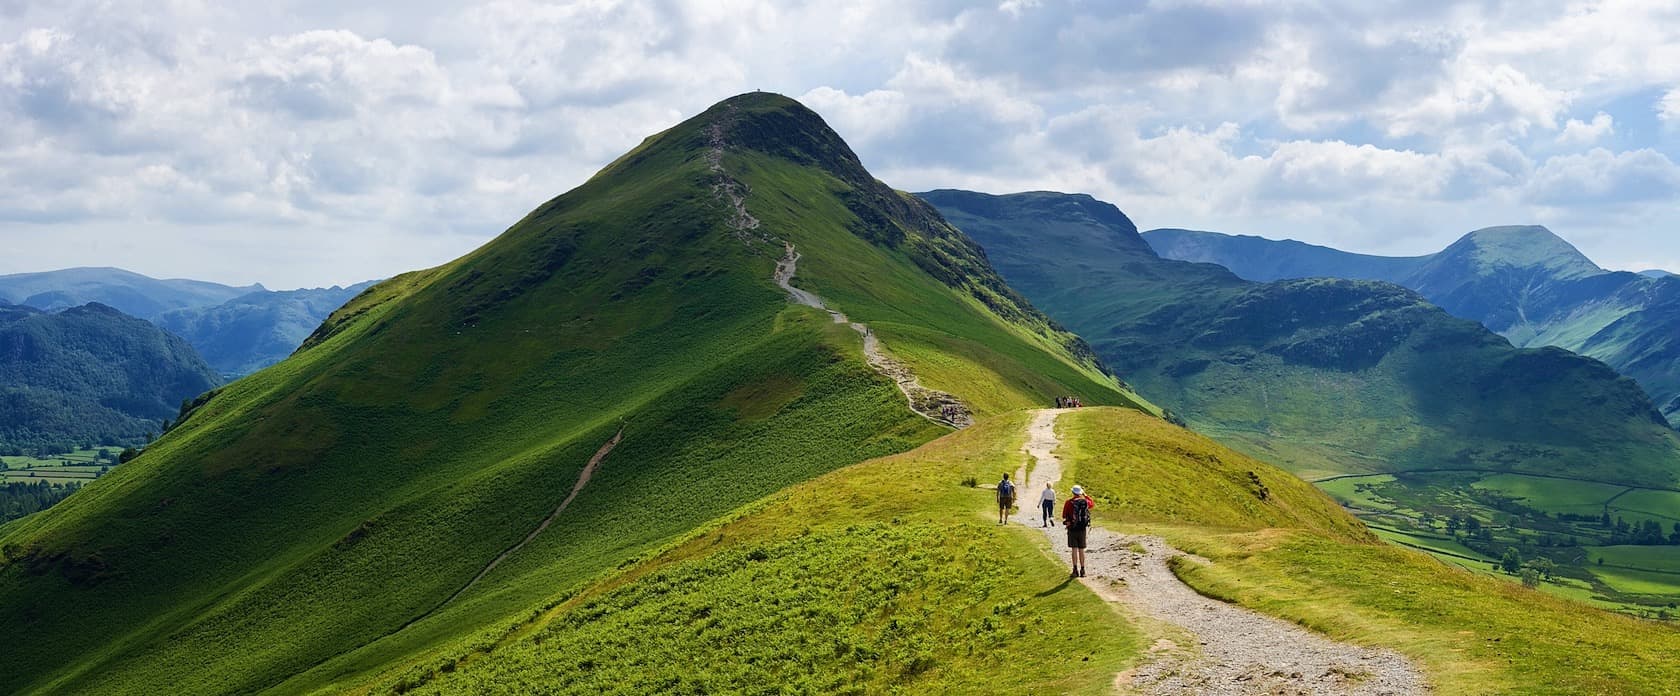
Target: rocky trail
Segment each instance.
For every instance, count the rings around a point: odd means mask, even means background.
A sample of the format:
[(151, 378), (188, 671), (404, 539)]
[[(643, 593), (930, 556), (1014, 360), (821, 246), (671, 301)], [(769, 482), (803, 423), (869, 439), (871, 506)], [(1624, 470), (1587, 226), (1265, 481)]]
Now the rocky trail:
[[(1174, 575), (1166, 563), (1174, 556), (1186, 556), (1158, 537), (1120, 534), (1094, 526), (1088, 532), (1087, 576), (1080, 581), (1106, 600), (1121, 605), (1128, 613), (1159, 621), (1174, 627), (1152, 647), (1144, 664), (1117, 676), (1116, 687), (1124, 691), (1162, 695), (1205, 694), (1225, 695), (1252, 694), (1372, 695), (1428, 693), (1427, 684), (1416, 667), (1398, 653), (1340, 643), (1286, 622), (1197, 594)], [(1061, 479), (1061, 464), (1054, 451), (1060, 443), (1053, 428), (1061, 410), (1043, 410), (1033, 419), (1024, 449), (1036, 462), (1029, 476), (1024, 468), (1015, 476), (1022, 484), (1018, 497), (1020, 508), (1013, 521), (1032, 526), (1040, 526), (1039, 495), (1046, 482), (1056, 484)], [(1069, 562), (1064, 529), (1052, 527), (1044, 529), (1059, 560)], [(1071, 485), (1058, 487), (1057, 515)]]
[(775, 282), (787, 292), (795, 303), (815, 308), (827, 312), (836, 324), (846, 324), (862, 336), (865, 355), (869, 365), (879, 373), (893, 380), (905, 397), (913, 411), (938, 423), (961, 429), (973, 424), (973, 418), (969, 408), (953, 395), (922, 386), (908, 366), (886, 354), (874, 332), (865, 324), (851, 321), (842, 313), (830, 308), (816, 295), (791, 285), (800, 256), (792, 243), (785, 243), (785, 256), (777, 263), (774, 275)]

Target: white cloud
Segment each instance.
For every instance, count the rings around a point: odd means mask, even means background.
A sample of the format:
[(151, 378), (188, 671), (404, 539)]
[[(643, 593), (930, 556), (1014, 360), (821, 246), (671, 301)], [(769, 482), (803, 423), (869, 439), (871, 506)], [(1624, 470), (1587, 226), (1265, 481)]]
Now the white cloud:
[[(92, 263), (279, 286), (351, 281), (437, 263), (494, 235), (536, 204), (575, 185), (645, 137), (731, 94), (761, 88), (798, 96), (850, 140), (868, 166), (894, 186), (1087, 191), (1113, 201), (1143, 223), (1283, 234), (1374, 251), (1415, 252), (1481, 225), (1543, 220), (1615, 257), (1680, 258), (1680, 244), (1660, 221), (1674, 219), (1680, 130), (1647, 125), (1680, 120), (1680, 6), (1667, 2), (1593, 1), (1394, 3), (1149, 2), (871, 0), (847, 3), (502, 0), (465, 6), (428, 0), (342, 4), (287, 0), (234, 8), (204, 2), (75, 1), (11, 4), (0, 13), (0, 272)], [(289, 245), (332, 253), (281, 253)]]
[(1659, 101), (1657, 105), (1658, 117), (1664, 121), (1673, 122), (1680, 121), (1680, 88), (1676, 88), (1667, 92)]
[(1583, 154), (1558, 156), (1548, 159), (1536, 172), (1527, 192), (1529, 198), (1539, 204), (1564, 206), (1578, 204), (1656, 200), (1671, 200), (1680, 193), (1680, 167), (1663, 154), (1647, 149), (1616, 153), (1600, 148), (1595, 148)]
[(1604, 136), (1614, 133), (1613, 118), (1608, 114), (1601, 111), (1596, 114), (1589, 123), (1576, 119), (1569, 119), (1557, 139), (1559, 143), (1569, 145), (1582, 145), (1595, 143)]

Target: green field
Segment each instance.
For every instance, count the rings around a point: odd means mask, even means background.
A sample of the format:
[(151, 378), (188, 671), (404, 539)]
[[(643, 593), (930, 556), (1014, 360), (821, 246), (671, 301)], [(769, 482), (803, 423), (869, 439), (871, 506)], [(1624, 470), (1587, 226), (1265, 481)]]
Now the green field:
[[(1673, 530), (1665, 515), (1631, 508), (1653, 509), (1680, 516), (1680, 510), (1663, 506), (1680, 502), (1680, 493), (1632, 488), (1615, 484), (1568, 480), (1506, 473), (1444, 472), (1340, 477), (1318, 482), (1317, 486), (1378, 528), (1379, 535), (1392, 542), (1432, 552), (1444, 562), (1514, 580), (1512, 575), (1487, 570), (1507, 548), (1517, 548), (1525, 560), (1544, 556), (1559, 565), (1557, 576), (1540, 585), (1544, 590), (1601, 607), (1652, 618), (1680, 599), (1680, 546), (1606, 546), (1614, 540), (1598, 518), (1607, 513), (1635, 525), (1646, 518), (1662, 521), (1665, 534)], [(1445, 521), (1451, 516), (1474, 517), (1486, 530), (1487, 538), (1474, 541), (1468, 533), (1449, 534)]]
[[(115, 467), (115, 456), (121, 451), (120, 447), (80, 448), (70, 453), (45, 457), (17, 456), (0, 456), (0, 462), (6, 465), (5, 469), (0, 471), (0, 483), (11, 481), (18, 482), (28, 482), (43, 480), (55, 483), (64, 483), (73, 481), (85, 483), (99, 477), (102, 471)], [(98, 459), (99, 452), (106, 452), (112, 458), (104, 463)]]

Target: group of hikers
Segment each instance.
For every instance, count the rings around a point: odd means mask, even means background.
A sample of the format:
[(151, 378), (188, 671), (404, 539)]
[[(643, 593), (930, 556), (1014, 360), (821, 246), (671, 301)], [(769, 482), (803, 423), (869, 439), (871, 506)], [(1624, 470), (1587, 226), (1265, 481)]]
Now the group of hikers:
[[(1063, 503), (1060, 516), (1065, 529), (1072, 563), (1072, 577), (1085, 577), (1085, 554), (1087, 535), (1094, 503), (1081, 486), (1076, 485), (1071, 488), (1071, 496)], [(997, 500), (999, 508), (999, 524), (1007, 524), (1007, 516), (1016, 503), (1016, 489), (1006, 472), (997, 486)], [(1042, 520), (1041, 527), (1055, 527), (1055, 521), (1052, 515), (1057, 498), (1053, 485), (1047, 482), (1039, 497)]]
[(942, 419), (949, 422), (953, 422), (958, 418), (961, 413), (961, 409), (955, 404), (946, 404), (941, 406), (940, 412)]
[(1076, 397), (1072, 396), (1056, 397), (1056, 408), (1081, 408), (1084, 404)]

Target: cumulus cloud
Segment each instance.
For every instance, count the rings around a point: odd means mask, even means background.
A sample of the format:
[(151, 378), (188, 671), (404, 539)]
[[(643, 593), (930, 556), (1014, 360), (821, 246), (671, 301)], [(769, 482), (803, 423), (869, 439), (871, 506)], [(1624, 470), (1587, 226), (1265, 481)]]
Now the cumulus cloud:
[(1558, 137), (1558, 142), (1568, 145), (1580, 145), (1594, 143), (1601, 138), (1614, 132), (1613, 118), (1608, 114), (1600, 111), (1588, 123), (1577, 119), (1569, 119)]
[(1646, 148), (1617, 154), (1599, 147), (1582, 154), (1564, 155), (1550, 158), (1538, 169), (1527, 191), (1530, 199), (1545, 205), (1567, 205), (1588, 203), (1621, 202), (1673, 199), (1680, 191), (1680, 167), (1663, 154)]
[(0, 5), (0, 273), (79, 264), (130, 265), (141, 271), (283, 286), (352, 281), (442, 262), (488, 239), (538, 203), (575, 185), (636, 142), (730, 94), (761, 88), (793, 95), (822, 113), (878, 175), (900, 188), (1053, 189), (1090, 192), (1120, 205), (1146, 226), (1188, 226), (1299, 237), (1369, 251), (1422, 253), (1475, 226), (1543, 221), (1610, 258), (1680, 258), (1680, 245), (1662, 231), (1675, 214), (1680, 129), (1641, 125), (1680, 120), (1680, 6), (1629, 2), (1217, 3), (1198, 0), (1116, 3), (1045, 0), (812, 3), (497, 0), (464, 6), (432, 0), (340, 4), (285, 0), (234, 9), (204, 2), (75, 1)]

